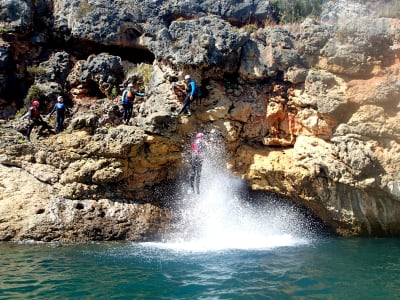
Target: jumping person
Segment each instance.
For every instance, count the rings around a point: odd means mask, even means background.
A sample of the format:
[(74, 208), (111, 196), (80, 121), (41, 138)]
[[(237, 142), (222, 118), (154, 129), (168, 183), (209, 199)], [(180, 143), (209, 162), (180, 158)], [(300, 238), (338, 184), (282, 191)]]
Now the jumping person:
[(201, 172), (204, 155), (204, 150), (205, 146), (204, 141), (204, 134), (199, 131), (194, 139), (191, 144), (191, 149), (190, 164), (191, 168), (189, 177), (190, 181), (191, 188), (191, 192), (195, 193), (200, 194), (200, 182)]
[(60, 133), (64, 128), (63, 129), (64, 124), (65, 114), (66, 111), (71, 114), (71, 111), (65, 106), (64, 101), (62, 96), (58, 96), (57, 98), (57, 102), (48, 116), (49, 119), (53, 113), (56, 112), (56, 133)]
[(192, 80), (190, 75), (185, 75), (185, 79), (186, 87), (185, 91), (186, 95), (185, 99), (184, 99), (182, 108), (175, 114), (175, 116), (179, 116), (182, 112), (186, 111), (186, 115), (190, 116), (191, 114), (190, 104), (193, 100), (195, 96), (196, 88), (196, 83)]
[(128, 84), (128, 88), (123, 91), (122, 96), (123, 116), (124, 124), (128, 124), (132, 116), (133, 106), (135, 98), (135, 95), (142, 97), (146, 96), (146, 94), (140, 93), (133, 90), (133, 84), (129, 83), (131, 84)]
[(29, 121), (26, 135), (29, 142), (32, 129), (36, 126), (41, 126), (40, 130), (39, 128), (39, 133), (41, 133), (43, 129), (51, 129), (49, 125), (42, 119), (39, 108), (40, 104), (38, 100), (34, 100), (28, 110), (28, 115)]

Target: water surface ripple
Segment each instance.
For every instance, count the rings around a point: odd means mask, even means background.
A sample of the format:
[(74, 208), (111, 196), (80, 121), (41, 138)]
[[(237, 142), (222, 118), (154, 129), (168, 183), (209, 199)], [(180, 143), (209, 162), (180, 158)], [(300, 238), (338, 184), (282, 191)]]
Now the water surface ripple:
[(396, 239), (361, 239), (323, 238), (310, 244), (262, 250), (249, 250), (237, 249), (197, 252), (170, 249), (152, 244), (131, 244), (107, 243), (87, 245), (65, 246), (0, 244), (0, 299), (400, 299), (400, 241)]

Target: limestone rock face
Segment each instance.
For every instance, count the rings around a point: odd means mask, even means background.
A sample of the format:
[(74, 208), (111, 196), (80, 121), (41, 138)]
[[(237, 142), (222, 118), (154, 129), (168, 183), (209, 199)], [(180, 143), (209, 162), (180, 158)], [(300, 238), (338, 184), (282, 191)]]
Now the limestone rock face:
[(94, 83), (95, 85), (99, 87), (100, 92), (110, 98), (113, 86), (115, 86), (120, 82), (123, 77), (123, 69), (121, 59), (120, 57), (111, 55), (104, 53), (99, 54), (101, 55), (94, 56), (90, 56), (87, 61), (82, 64), (80, 70), (79, 83), (85, 86), (89, 86)]
[[(297, 26), (261, 26), (273, 13), (266, 1), (224, 1), (216, 5), (211, 1), (129, 1), (129, 9), (126, 1), (56, 1), (27, 3), (20, 1), (4, 1), (5, 13), (0, 16), (7, 26), (0, 44), (1, 105), (0, 154), (0, 240), (82, 241), (123, 239), (140, 240), (161, 238), (176, 217), (174, 208), (177, 188), (187, 176), (187, 156), (190, 139), (200, 130), (217, 139), (226, 151), (227, 168), (255, 189), (273, 192), (291, 199), (305, 206), (339, 235), (400, 236), (400, 67), (399, 20), (377, 16), (364, 5), (343, 0), (327, 2), (319, 21), (307, 19)], [(48, 114), (58, 94), (63, 94), (74, 112), (66, 118), (64, 133), (56, 134), (34, 130), (30, 144), (25, 137), (27, 116), (6, 120), (34, 96), (40, 98), (42, 115)], [(194, 81), (202, 87), (204, 97), (192, 103), (192, 115), (176, 118), (171, 115), (181, 108), (184, 93), (182, 89), (184, 74), (191, 74)], [(135, 98), (132, 118), (129, 124), (122, 124), (121, 91), (128, 81), (147, 95)]]
[(255, 38), (245, 44), (242, 48), (242, 55), (239, 73), (244, 79), (252, 79), (270, 77), (275, 77), (279, 71), (286, 71), (289, 67), (303, 64), (303, 60), (295, 48), (295, 37), (287, 30), (281, 28), (271, 29), (259, 29), (255, 35)]
[(23, 169), (1, 166), (2, 195), (7, 195), (7, 199), (1, 198), (0, 204), (1, 218), (0, 226), (1, 230), (0, 237), (1, 241), (18, 240), (76, 242), (99, 240), (114, 240), (118, 239), (137, 240), (143, 240), (161, 238), (164, 232), (163, 224), (170, 222), (171, 217), (166, 210), (151, 204), (129, 203), (129, 201), (112, 201), (105, 199), (90, 200), (82, 197), (78, 200), (67, 200), (59, 193), (58, 189), (36, 179), (36, 176), (43, 180), (42, 174), (31, 175)]
[[(161, 237), (165, 230), (165, 224), (170, 223), (172, 216), (169, 209), (165, 207), (167, 200), (162, 204), (156, 204), (153, 194), (152, 188), (170, 176), (174, 176), (176, 169), (168, 167), (180, 158), (176, 140), (153, 136), (147, 136), (140, 130), (127, 126), (119, 126), (108, 134), (89, 135), (84, 131), (77, 131), (52, 137), (46, 140), (38, 140), (35, 145), (22, 143), (21, 137), (9, 137), (9, 140), (3, 139), (4, 147), (1, 156), (1, 200), (0, 209), (2, 232), (1, 240), (18, 240), (25, 239), (55, 241), (111, 240), (116, 239), (143, 240)], [(150, 181), (154, 186), (145, 187)], [(16, 142), (23, 144), (11, 146)]]
[[(180, 21), (172, 22), (168, 29), (164, 29), (159, 32), (156, 41), (149, 43), (149, 47), (156, 56), (161, 58), (165, 57), (175, 65), (185, 66), (194, 65), (199, 67), (213, 65), (223, 66), (226, 72), (233, 72), (238, 64), (241, 46), (249, 39), (245, 32), (235, 31), (229, 23), (216, 18), (211, 18), (207, 17), (186, 21)], [(186, 48), (189, 42), (190, 48)]]

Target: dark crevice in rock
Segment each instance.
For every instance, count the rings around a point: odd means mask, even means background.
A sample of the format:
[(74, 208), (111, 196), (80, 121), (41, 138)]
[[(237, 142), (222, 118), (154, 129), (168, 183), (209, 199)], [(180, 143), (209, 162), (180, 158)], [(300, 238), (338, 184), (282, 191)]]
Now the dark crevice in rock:
[(75, 207), (76, 209), (80, 210), (84, 208), (84, 205), (81, 203), (77, 203)]
[(107, 45), (101, 44), (91, 41), (86, 40), (72, 39), (67, 42), (62, 41), (57, 39), (54, 39), (49, 42), (49, 47), (57, 49), (62, 49), (74, 56), (78, 59), (86, 59), (89, 55), (102, 53), (104, 52), (113, 55), (121, 57), (122, 60), (127, 60), (133, 63), (142, 63), (142, 62), (151, 64), (155, 60), (155, 56), (152, 52), (145, 48), (135, 47), (125, 47), (117, 45)]
[(223, 78), (223, 80), (225, 88), (229, 89), (233, 89), (237, 88), (239, 84), (238, 81), (238, 80), (240, 77), (238, 73), (224, 73)]
[[(303, 205), (292, 200), (271, 192), (255, 190), (252, 190), (250, 186), (245, 189), (238, 191), (241, 199), (245, 199), (249, 202), (251, 202), (253, 206), (261, 208), (264, 207), (273, 207), (290, 208), (290, 211), (295, 211), (304, 218), (305, 223), (299, 223), (301, 226), (305, 226), (307, 231), (312, 234), (315, 234), (321, 236), (328, 236), (335, 235), (334, 230), (329, 224), (327, 224), (307, 207)], [(299, 230), (303, 230), (300, 227)]]
[(88, 80), (86, 86), (86, 87), (89, 92), (87, 95), (87, 96), (91, 97), (104, 98), (105, 96), (100, 90), (98, 84), (92, 80)]
[(41, 208), (37, 210), (36, 213), (37, 214), (43, 214), (45, 211), (45, 209)]
[(209, 93), (209, 92), (206, 87), (210, 82), (210, 78), (203, 78), (200, 83), (201, 94), (201, 98), (205, 98), (208, 97)]

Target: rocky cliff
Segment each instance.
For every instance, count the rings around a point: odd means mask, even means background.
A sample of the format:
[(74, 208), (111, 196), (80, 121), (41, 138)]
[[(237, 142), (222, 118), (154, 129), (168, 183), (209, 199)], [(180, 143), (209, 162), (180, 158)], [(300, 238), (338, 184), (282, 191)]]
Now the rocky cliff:
[[(304, 206), (337, 233), (343, 235), (394, 236), (400, 235), (399, 113), (400, 105), (399, 20), (379, 16), (366, 6), (348, 1), (327, 1), (319, 19), (307, 19), (300, 24), (269, 25), (274, 11), (266, 1), (224, 1), (217, 4), (210, 1), (42, 1), (5, 1), (1, 4), (2, 36), (0, 47), (1, 100), (0, 159), (0, 240), (80, 241), (125, 239), (140, 240), (160, 238), (174, 220), (174, 200), (187, 166), (185, 158), (188, 142), (195, 132), (201, 130), (216, 138), (226, 153), (228, 170), (245, 181), (252, 189), (273, 192)], [(39, 97), (43, 113), (48, 113), (59, 94), (64, 95), (75, 114), (67, 118), (67, 129), (59, 134), (33, 132), (31, 144), (23, 136), (27, 121), (22, 115), (24, 103)], [(178, 87), (187, 72), (201, 85), (204, 97), (201, 102), (193, 105), (193, 116), (177, 118), (171, 116), (181, 105), (182, 95)], [(120, 97), (114, 95), (115, 87), (130, 81), (148, 96), (136, 99), (134, 119), (127, 126), (121, 123)]]

